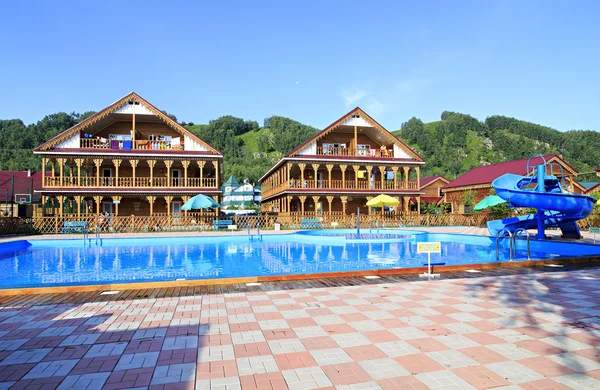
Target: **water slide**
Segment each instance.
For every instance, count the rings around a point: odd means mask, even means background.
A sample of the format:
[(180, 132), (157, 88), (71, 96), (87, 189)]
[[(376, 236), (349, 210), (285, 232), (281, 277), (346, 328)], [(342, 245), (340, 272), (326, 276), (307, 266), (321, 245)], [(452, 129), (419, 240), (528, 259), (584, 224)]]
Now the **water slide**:
[(567, 192), (564, 187), (564, 174), (562, 180), (553, 175), (550, 169), (550, 175), (546, 173), (546, 162), (537, 166), (530, 176), (522, 176), (514, 174), (506, 174), (493, 181), (492, 185), (495, 189), (498, 196), (507, 201), (511, 207), (520, 207), (535, 208), (539, 211), (534, 214), (491, 221), (487, 224), (489, 233), (494, 236), (503, 229), (513, 232), (518, 228), (531, 229), (538, 229), (537, 239), (544, 239), (544, 228), (560, 228), (564, 238), (582, 238), (576, 221), (587, 217), (592, 211), (595, 200), (593, 197)]

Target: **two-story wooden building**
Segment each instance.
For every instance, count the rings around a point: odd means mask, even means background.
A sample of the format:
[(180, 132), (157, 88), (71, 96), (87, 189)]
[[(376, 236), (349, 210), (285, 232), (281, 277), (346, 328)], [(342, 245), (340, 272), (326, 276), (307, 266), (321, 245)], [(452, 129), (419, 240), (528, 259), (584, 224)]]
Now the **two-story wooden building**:
[[(46, 214), (84, 214), (108, 212), (114, 215), (152, 215), (156, 213), (178, 213), (183, 203), (190, 197), (201, 193), (220, 200), (220, 180), (223, 170), (223, 154), (176, 122), (137, 94), (132, 92), (121, 99), (39, 146), (33, 152), (42, 157), (43, 182), (41, 192)], [(47, 169), (52, 173), (46, 176)]]
[(329, 213), (349, 214), (356, 213), (359, 207), (362, 214), (370, 211), (366, 204), (369, 199), (380, 194), (385, 194), (399, 198), (400, 202), (398, 209), (408, 211), (410, 199), (414, 197), (420, 198), (420, 167), (425, 163), (424, 159), (373, 119), (361, 109), (357, 107), (283, 157), (259, 179), (262, 185), (262, 210), (283, 213), (300, 213), (304, 215), (311, 215)]

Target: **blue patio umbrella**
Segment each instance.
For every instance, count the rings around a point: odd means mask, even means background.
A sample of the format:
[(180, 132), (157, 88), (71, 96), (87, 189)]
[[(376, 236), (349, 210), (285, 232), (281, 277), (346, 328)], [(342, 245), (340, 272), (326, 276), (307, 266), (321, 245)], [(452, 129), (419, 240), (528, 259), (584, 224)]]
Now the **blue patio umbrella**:
[(478, 211), (492, 207), (499, 204), (506, 203), (506, 201), (498, 196), (496, 195), (490, 195), (485, 198), (477, 204), (474, 208), (475, 211)]
[(212, 198), (202, 194), (198, 194), (187, 201), (181, 208), (181, 209), (186, 211), (196, 209), (217, 208), (221, 206)]

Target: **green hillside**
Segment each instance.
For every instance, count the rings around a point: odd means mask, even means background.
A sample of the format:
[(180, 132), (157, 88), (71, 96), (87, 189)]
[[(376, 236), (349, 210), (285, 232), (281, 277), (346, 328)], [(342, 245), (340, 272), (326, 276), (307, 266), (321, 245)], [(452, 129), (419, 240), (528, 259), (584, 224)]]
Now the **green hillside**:
[[(424, 174), (441, 174), (451, 179), (476, 166), (492, 164), (509, 160), (526, 158), (535, 153), (545, 154), (555, 153), (560, 155), (581, 172), (592, 172), (600, 163), (600, 133), (590, 130), (561, 132), (551, 128), (503, 116), (490, 116), (483, 122), (465, 114), (450, 112), (443, 112), (441, 121), (425, 123), (414, 117), (401, 125), (401, 129), (392, 133), (401, 138), (426, 159), (427, 164), (424, 168)], [(594, 180), (595, 175), (586, 175), (585, 179)]]

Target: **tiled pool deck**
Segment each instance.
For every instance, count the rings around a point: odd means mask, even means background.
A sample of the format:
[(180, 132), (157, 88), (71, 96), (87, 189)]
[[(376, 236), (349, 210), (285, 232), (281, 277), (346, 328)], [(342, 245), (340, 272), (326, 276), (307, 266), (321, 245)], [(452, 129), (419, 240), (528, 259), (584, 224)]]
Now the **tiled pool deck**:
[(444, 275), (441, 280), (364, 279), (355, 285), (323, 281), (321, 285), (333, 286), (311, 288), (317, 281), (288, 284), (266, 284), (258, 286), (235, 286), (198, 293), (190, 288), (184, 291), (149, 291), (143, 299), (131, 294), (101, 295), (96, 292), (65, 295), (2, 298), (0, 309), (0, 389), (127, 389), (300, 389), (323, 388), (352, 389), (465, 389), (476, 388), (535, 389), (600, 389), (600, 268), (564, 270), (550, 267), (546, 270), (498, 270), (493, 274)]

